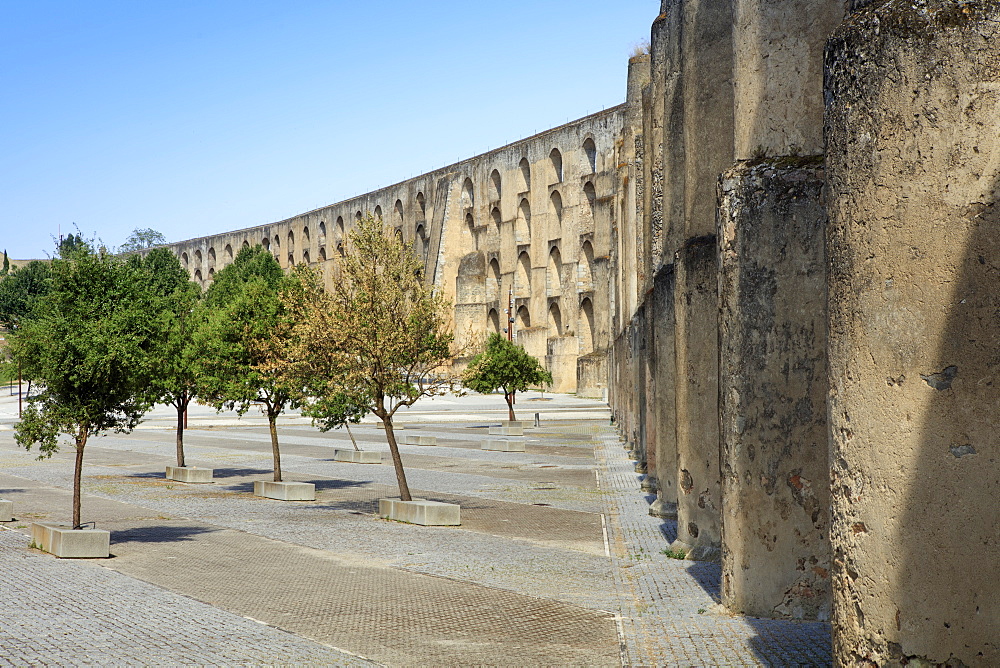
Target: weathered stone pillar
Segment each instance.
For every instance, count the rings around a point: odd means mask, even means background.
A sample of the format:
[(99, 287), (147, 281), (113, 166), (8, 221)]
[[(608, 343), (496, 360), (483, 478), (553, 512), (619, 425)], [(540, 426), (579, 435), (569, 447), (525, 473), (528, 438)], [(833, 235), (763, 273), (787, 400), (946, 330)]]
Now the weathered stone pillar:
[(717, 267), (715, 245), (717, 186), (719, 175), (733, 164), (732, 0), (685, 0), (679, 8), (681, 52), (679, 82), (683, 89), (684, 228), (683, 243), (675, 259), (676, 437), (678, 465), (678, 549), (688, 549), (691, 559), (718, 559), (721, 531), (721, 485), (719, 465)]
[(1000, 608), (997, 579), (1000, 568), (1000, 437), (1000, 76), (1000, 4), (936, 0), (924, 3), (879, 2), (855, 13), (830, 40), (826, 60), (826, 123), (830, 221), (828, 239), (831, 274), (829, 280), (830, 421), (832, 474), (833, 618), (835, 658), (842, 665), (907, 665), (1000, 666)]
[(719, 559), (721, 538), (721, 496), (718, 407), (717, 265), (714, 235), (693, 238), (679, 251), (676, 263), (675, 313), (676, 371), (675, 395), (676, 407), (676, 441), (678, 474), (677, 537), (672, 549), (687, 551), (691, 559), (714, 560)]
[(811, 619), (829, 619), (829, 478), (826, 406), (826, 283), (825, 244), (826, 212), (821, 198), (824, 181), (819, 157), (742, 163), (722, 176), (720, 196), (720, 396), (723, 481), (723, 603), (733, 611), (754, 616)]
[(734, 0), (734, 156), (741, 161), (723, 177), (719, 208), (720, 267), (720, 399), (723, 481), (723, 601), (731, 610), (759, 616), (822, 619), (829, 618), (829, 477), (826, 428), (825, 271), (824, 241), (826, 214), (821, 197), (822, 185), (823, 51), (827, 38), (843, 17), (843, 4), (826, 0)]
[(650, 515), (667, 519), (677, 519), (677, 469), (675, 385), (677, 379), (675, 367), (674, 288), (675, 280), (673, 263), (661, 267), (655, 276), (650, 301), (654, 315), (651, 321), (651, 338), (649, 348), (655, 394), (652, 416), (655, 426), (655, 454), (652, 459), (657, 480), (656, 499), (651, 505), (649, 511)]

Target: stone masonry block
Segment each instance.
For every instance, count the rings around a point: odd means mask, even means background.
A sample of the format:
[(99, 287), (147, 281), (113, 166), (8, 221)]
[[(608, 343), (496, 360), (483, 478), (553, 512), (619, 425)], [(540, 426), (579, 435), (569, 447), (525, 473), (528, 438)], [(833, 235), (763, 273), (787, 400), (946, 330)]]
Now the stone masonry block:
[(213, 469), (187, 466), (183, 467), (171, 466), (166, 466), (166, 479), (187, 483), (194, 483), (198, 484), (209, 483), (213, 482)]
[(523, 436), (523, 423), (519, 421), (503, 421), (500, 426), (491, 426), (489, 429), (489, 435), (504, 436)]
[(13, 518), (13, 501), (0, 499), (0, 522), (10, 522)]
[(254, 481), (254, 495), (277, 500), (294, 501), (315, 501), (315, 485), (311, 483), (293, 482)]
[(339, 449), (334, 451), (334, 461), (367, 464), (381, 464), (381, 453), (373, 451), (341, 450)]
[(459, 505), (419, 499), (414, 499), (410, 501), (403, 501), (399, 499), (384, 499), (379, 499), (379, 516), (388, 519), (426, 526), (457, 526), (461, 524)]
[(110, 554), (110, 531), (90, 529), (73, 529), (67, 525), (63, 525), (44, 523), (33, 523), (31, 529), (32, 541), (35, 546), (60, 558), (108, 558)]
[(481, 447), (482, 450), (509, 452), (525, 452), (525, 443), (523, 439), (498, 439), (490, 438), (484, 440)]
[(409, 434), (403, 433), (403, 444), (423, 446), (432, 446), (437, 444), (435, 436), (430, 436), (415, 434)]

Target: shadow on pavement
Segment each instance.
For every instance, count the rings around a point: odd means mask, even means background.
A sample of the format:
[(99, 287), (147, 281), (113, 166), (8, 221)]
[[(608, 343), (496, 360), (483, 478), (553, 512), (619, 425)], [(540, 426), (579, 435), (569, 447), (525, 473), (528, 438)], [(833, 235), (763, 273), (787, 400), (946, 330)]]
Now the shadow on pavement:
[(676, 520), (666, 520), (661, 523), (659, 528), (668, 545), (674, 542), (677, 538), (677, 524)]
[(112, 532), (111, 544), (173, 542), (191, 539), (195, 535), (216, 531), (216, 528), (201, 526), (160, 526), (152, 526), (138, 527)]
[(249, 468), (215, 468), (213, 471), (213, 479), (240, 477), (264, 474), (270, 474), (273, 472), (269, 469)]
[[(286, 479), (285, 482), (310, 482), (315, 485), (316, 491), (362, 487), (370, 483), (367, 481), (333, 480), (323, 480), (295, 481)], [(254, 489), (254, 480), (224, 486), (227, 491), (236, 492), (253, 493)], [(263, 470), (253, 470), (248, 474), (268, 474), (268, 478), (263, 478), (264, 481), (272, 481), (271, 471)]]
[(712, 562), (692, 561), (686, 568), (687, 572), (697, 583), (712, 599), (714, 603), (721, 603), (720, 589), (721, 579), (721, 564)]

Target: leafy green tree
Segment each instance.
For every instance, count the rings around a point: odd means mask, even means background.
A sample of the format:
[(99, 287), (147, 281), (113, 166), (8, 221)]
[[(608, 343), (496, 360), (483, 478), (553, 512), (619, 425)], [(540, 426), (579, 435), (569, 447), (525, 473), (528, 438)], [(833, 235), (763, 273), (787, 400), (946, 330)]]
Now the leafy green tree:
[(38, 300), (49, 291), (51, 284), (51, 272), (49, 263), (35, 260), (19, 268), (15, 268), (0, 280), (0, 326), (12, 330), (31, 315)]
[(176, 436), (176, 457), (178, 466), (185, 467), (184, 442), (184, 416), (192, 400), (196, 398), (197, 352), (193, 343), (193, 335), (203, 321), (205, 312), (199, 307), (201, 288), (191, 281), (175, 255), (165, 248), (152, 249), (145, 257), (136, 254), (128, 258), (127, 263), (146, 276), (145, 283), (150, 292), (154, 309), (149, 315), (156, 322), (156, 334), (152, 351), (156, 363), (151, 370), (151, 377), (147, 390), (150, 403), (168, 403), (174, 407), (177, 415)]
[(4, 250), (3, 255), (3, 262), (2, 269), (0, 269), (0, 275), (5, 276), (9, 273), (10, 269), (10, 263), (8, 255), (6, 250)]
[[(370, 216), (359, 222), (350, 236), (340, 278), (329, 292), (320, 289), (317, 281), (301, 281), (305, 288), (287, 292), (284, 300), (294, 326), (287, 357), (276, 364), (279, 374), (289, 379), (290, 386), (305, 387), (312, 398), (306, 409), (328, 427), (346, 424), (369, 411), (382, 420), (403, 501), (411, 499), (394, 432), (393, 417), (398, 410), (424, 397), (441, 394), (453, 385), (444, 370), (451, 358), (452, 335), (446, 331), (447, 303), (421, 280), (421, 263), (399, 237), (384, 230), (381, 223)], [(308, 275), (304, 269), (297, 274)]]
[(243, 248), (232, 263), (217, 273), (204, 298), (205, 320), (194, 334), (194, 354), (196, 358), (197, 395), (218, 409), (236, 410), (242, 416), (254, 403), (261, 406), (268, 420), (274, 465), (274, 480), (280, 482), (282, 478), (276, 420), (286, 407), (297, 407), (295, 388), (267, 368), (271, 363), (284, 355), (292, 328), (279, 294), (292, 278), (286, 276), (272, 255), (259, 246)]
[(81, 234), (75, 234), (71, 233), (57, 241), (57, 250), (60, 257), (65, 257), (77, 250), (87, 249), (91, 249), (92, 245), (85, 240)]
[(503, 390), (511, 421), (516, 420), (513, 405), (514, 396), (517, 391), (524, 391), (533, 386), (552, 383), (552, 375), (540, 365), (537, 359), (528, 354), (523, 347), (513, 343), (497, 333), (493, 333), (488, 338), (485, 351), (475, 356), (470, 363), (463, 376), (463, 382), (466, 387), (480, 393), (492, 393), (499, 389)]
[(28, 397), (28, 406), (15, 429), (15, 440), (26, 449), (38, 443), (41, 458), (50, 456), (59, 449), (59, 434), (69, 435), (76, 450), (73, 489), (73, 527), (80, 526), (80, 488), (84, 449), (90, 437), (105, 431), (129, 432), (149, 407), (143, 391), (149, 380), (150, 350), (155, 325), (149, 317), (151, 306), (148, 292), (143, 285), (143, 277), (133, 268), (102, 252), (94, 252), (86, 242), (60, 248), (60, 256), (52, 262), (52, 287), (39, 301), (30, 318), (24, 320), (11, 337), (11, 352), (15, 362), (20, 363), (26, 377), (34, 381), (41, 391)]
[(154, 246), (166, 244), (167, 241), (163, 234), (150, 228), (135, 228), (124, 243), (118, 250), (119, 253), (131, 253), (140, 250), (146, 249)]

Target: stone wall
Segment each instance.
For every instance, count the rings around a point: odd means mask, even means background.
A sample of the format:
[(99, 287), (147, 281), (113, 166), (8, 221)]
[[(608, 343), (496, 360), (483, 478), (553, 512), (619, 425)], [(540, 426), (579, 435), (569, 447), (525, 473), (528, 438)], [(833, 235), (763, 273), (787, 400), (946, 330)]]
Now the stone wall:
[[(836, 661), (842, 665), (995, 665), (1000, 635), (996, 587), (990, 579), (1000, 565), (1000, 515), (989, 510), (1000, 480), (996, 458), (998, 341), (997, 224), (1000, 42), (996, 40), (1000, 3), (963, 0), (821, 2), (810, 0), (664, 0), (651, 28), (650, 82), (626, 101), (626, 112), (643, 121), (625, 130), (641, 150), (623, 151), (620, 182), (637, 173), (648, 188), (634, 210), (640, 243), (611, 245), (620, 298), (614, 311), (609, 396), (624, 442), (659, 487), (649, 513), (671, 520), (676, 502), (676, 545), (692, 558), (715, 559), (721, 546), (723, 602), (735, 612), (771, 617), (833, 620)], [(645, 343), (645, 374), (636, 362), (637, 342)]]

